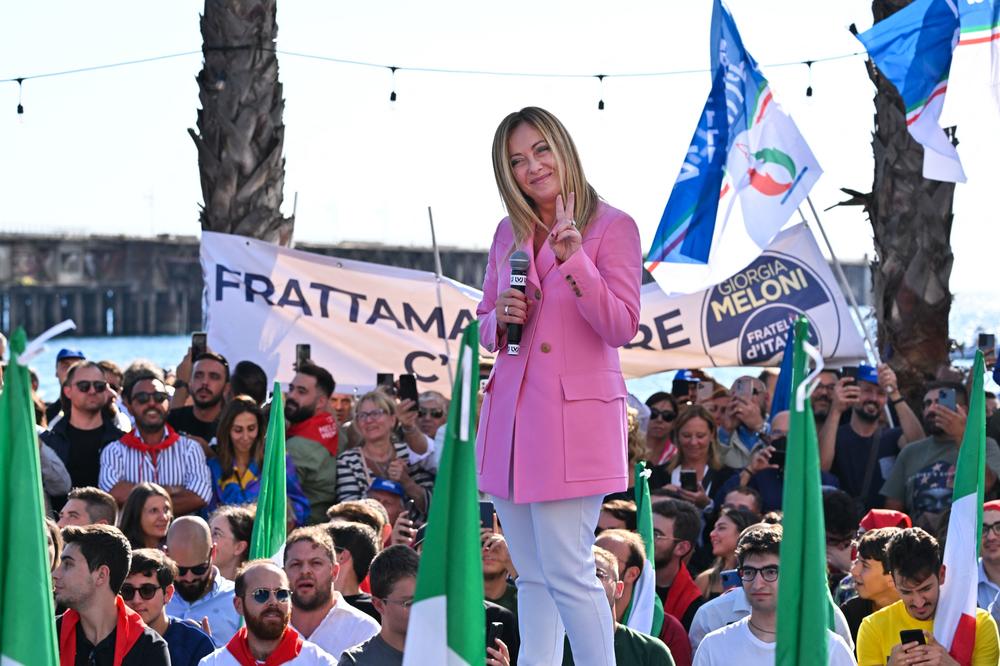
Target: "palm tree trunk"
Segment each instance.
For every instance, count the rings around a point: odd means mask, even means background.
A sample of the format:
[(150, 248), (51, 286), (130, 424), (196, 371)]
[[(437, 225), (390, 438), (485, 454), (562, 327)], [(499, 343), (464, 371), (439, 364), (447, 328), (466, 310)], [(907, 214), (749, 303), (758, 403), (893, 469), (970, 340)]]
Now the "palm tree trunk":
[(284, 135), (282, 87), (278, 79), (278, 65), (276, 55), (276, 0), (205, 0), (205, 10), (201, 19), (204, 65), (197, 79), (202, 109), (198, 111), (197, 132), (188, 130), (197, 147), (204, 203), (200, 217), (203, 230), (244, 235), (287, 246), (291, 240), (294, 218), (283, 218), (280, 209), (283, 198), (284, 160), (282, 156)]
[[(926, 380), (936, 376), (941, 368), (949, 364), (948, 322), (952, 299), (949, 282), (953, 259), (950, 243), (954, 184), (924, 179), (922, 175), (923, 149), (909, 134), (902, 100), (893, 84), (884, 78), (869, 60), (868, 72), (877, 89), (875, 123), (872, 143), (875, 161), (873, 191), (867, 198), (866, 207), (873, 228), (876, 259), (872, 265), (874, 306), (878, 324), (878, 343), (883, 354), (889, 345), (894, 352), (889, 362), (897, 373), (903, 393), (912, 399)], [(877, 22), (906, 6), (910, 0), (873, 0), (873, 15)]]

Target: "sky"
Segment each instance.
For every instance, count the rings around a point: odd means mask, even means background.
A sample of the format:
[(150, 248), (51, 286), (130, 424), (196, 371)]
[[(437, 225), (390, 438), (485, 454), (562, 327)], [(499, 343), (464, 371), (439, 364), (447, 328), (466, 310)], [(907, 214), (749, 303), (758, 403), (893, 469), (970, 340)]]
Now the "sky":
[[(489, 150), (494, 130), (504, 115), (525, 105), (544, 106), (561, 118), (578, 144), (588, 179), (608, 202), (634, 216), (647, 250), (709, 90), (708, 37), (712, 2), (507, 1), (503, 3), (297, 0), (278, 3), (279, 50), (405, 67), (581, 75), (572, 78), (398, 71), (393, 81), (388, 69), (335, 63), (288, 55), (278, 55), (285, 101), (285, 215), (298, 193), (295, 240), (334, 244), (348, 240), (429, 246), (428, 206), (432, 207), (440, 245), (486, 249), (503, 211), (492, 173)], [(168, 60), (66, 76), (25, 80), (22, 91), (23, 117), (17, 117), (18, 85), (0, 82), (0, 230), (13, 232), (198, 235), (201, 195), (195, 147), (187, 132), (196, 122), (200, 53)], [(746, 48), (762, 66), (778, 102), (791, 114), (826, 172), (811, 194), (838, 255), (846, 260), (873, 256), (870, 226), (858, 207), (821, 211), (845, 198), (839, 187), (869, 191), (872, 180), (873, 89), (860, 56), (806, 65), (776, 66), (851, 54), (863, 50), (846, 26), (871, 27), (870, 0), (730, 0)], [(43, 3), (8, 3), (0, 29), (0, 79), (200, 50), (199, 3), (104, 0), (100, 4), (55, 0)], [(995, 178), (992, 156), (1000, 150), (1000, 117), (981, 72), (957, 57), (943, 120), (959, 124), (960, 152), (970, 182), (958, 186), (955, 203), (953, 291), (960, 293), (990, 291), (982, 266), (990, 265)], [(676, 71), (691, 72), (668, 76), (613, 76)], [(594, 74), (609, 74), (602, 87)]]

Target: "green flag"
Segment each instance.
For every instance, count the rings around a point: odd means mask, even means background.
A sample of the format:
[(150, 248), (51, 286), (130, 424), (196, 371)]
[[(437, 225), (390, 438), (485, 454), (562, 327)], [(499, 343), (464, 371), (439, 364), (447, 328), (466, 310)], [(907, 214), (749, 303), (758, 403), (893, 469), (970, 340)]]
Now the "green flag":
[(808, 373), (808, 361), (805, 346), (808, 335), (808, 321), (801, 316), (795, 323), (794, 348), (790, 403), (791, 414), (788, 438), (783, 491), (783, 533), (780, 556), (777, 620), (776, 666), (799, 666), (805, 664), (826, 664), (828, 644), (827, 630), (832, 624), (832, 603), (827, 586), (825, 527), (819, 463), (818, 439), (808, 389), (802, 388), (802, 401), (798, 392)]
[(643, 569), (633, 588), (632, 596), (622, 618), (623, 624), (639, 632), (658, 637), (662, 629), (664, 614), (662, 602), (656, 592), (655, 585), (654, 552), (655, 548), (650, 494), (648, 479), (651, 473), (646, 467), (645, 461), (641, 461), (635, 465), (635, 481), (634, 492), (637, 511), (637, 530), (644, 542), (646, 554)]
[(478, 322), (473, 322), (464, 330), (459, 355), (458, 369), (451, 400), (444, 444), (429, 516), (404, 653), (404, 666), (422, 666), (428, 664), (483, 666), (485, 662), (485, 615), (475, 454), (476, 422), (479, 370), (478, 353)]
[(275, 381), (265, 442), (264, 461), (249, 554), (249, 559), (270, 558), (277, 554), (286, 539), (287, 511), (285, 436), (283, 397), (279, 383)]
[(54, 611), (40, 472), (39, 450), (30, 395), (29, 368), (20, 365), (19, 358), (26, 348), (26, 335), (20, 327), (10, 339), (10, 362), (5, 374), (6, 383), (0, 395), (0, 527), (0, 660), (5, 665), (57, 666), (59, 662), (54, 620)]

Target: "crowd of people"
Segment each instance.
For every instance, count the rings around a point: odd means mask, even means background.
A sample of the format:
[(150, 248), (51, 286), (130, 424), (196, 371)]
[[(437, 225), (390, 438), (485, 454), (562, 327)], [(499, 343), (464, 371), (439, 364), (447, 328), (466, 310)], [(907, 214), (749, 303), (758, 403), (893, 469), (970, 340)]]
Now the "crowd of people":
[[(63, 349), (55, 367), (62, 391), (48, 406), (35, 397), (53, 581), (62, 663), (171, 664), (259, 663), (271, 657), (320, 664), (401, 664), (420, 555), (449, 408), (448, 398), (431, 390), (404, 401), (385, 388), (358, 396), (339, 393), (330, 372), (308, 361), (299, 364), (285, 396), (288, 537), (276, 559), (248, 561), (271, 403), (263, 370), (248, 360), (234, 365), (210, 350), (185, 359), (170, 373), (139, 359), (123, 370), (109, 361), (94, 362), (80, 350)], [(768, 371), (725, 387), (701, 372), (681, 374), (671, 390), (629, 401), (629, 459), (648, 463), (654, 530), (652, 573), (666, 615), (657, 637), (625, 626), (646, 561), (646, 545), (639, 535), (633, 489), (605, 497), (592, 546), (597, 575), (611, 609), (617, 664), (728, 664), (736, 653), (749, 664), (773, 663), (780, 558), (783, 464), (789, 413), (771, 411), (776, 375)], [(863, 366), (823, 372), (812, 398), (823, 484), (829, 587), (837, 606), (828, 649), (832, 664), (952, 663), (932, 633), (938, 594), (947, 574), (941, 564), (955, 464), (966, 421), (968, 395), (963, 381), (933, 381), (923, 389), (919, 415), (901, 394), (891, 368)], [(987, 394), (988, 434), (974, 665), (1000, 661), (996, 620), (1000, 618), (1000, 417), (994, 396)], [(518, 577), (501, 524), (495, 519), (480, 525), (487, 624), (501, 623), (499, 638), (485, 649), (492, 666), (518, 663)], [(902, 629), (922, 629), (924, 641), (901, 642)], [(574, 663), (567, 641), (562, 663)]]

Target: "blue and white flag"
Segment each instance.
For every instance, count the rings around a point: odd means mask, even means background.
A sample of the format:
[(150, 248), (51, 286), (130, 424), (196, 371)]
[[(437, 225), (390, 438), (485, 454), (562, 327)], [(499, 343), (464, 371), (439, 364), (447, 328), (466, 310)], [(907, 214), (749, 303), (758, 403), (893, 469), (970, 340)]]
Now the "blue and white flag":
[(667, 294), (696, 292), (718, 283), (758, 257), (786, 223), (823, 171), (790, 117), (775, 103), (770, 87), (742, 43), (733, 18), (721, 0), (715, 0), (711, 30), (712, 89), (647, 256), (646, 267)]
[(923, 177), (928, 179), (951, 182), (965, 182), (966, 178), (956, 149), (938, 123), (944, 103), (953, 52), (959, 40), (960, 26), (958, 9), (952, 0), (917, 0), (874, 25), (871, 29), (857, 36), (884, 77), (894, 84), (901, 95), (906, 112), (907, 124), (911, 136), (924, 147)]

